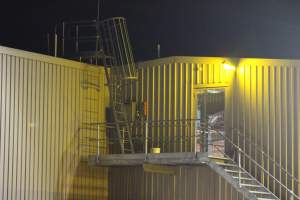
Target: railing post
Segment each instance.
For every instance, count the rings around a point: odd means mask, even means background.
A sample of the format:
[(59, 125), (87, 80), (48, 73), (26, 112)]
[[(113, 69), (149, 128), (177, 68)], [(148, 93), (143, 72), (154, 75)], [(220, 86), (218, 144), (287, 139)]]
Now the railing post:
[(100, 156), (100, 124), (98, 124), (97, 127), (97, 155)]
[(239, 187), (241, 187), (241, 150), (242, 149), (238, 148), (238, 159), (239, 173)]
[(196, 122), (194, 125), (194, 149), (195, 157), (197, 154), (197, 135), (196, 126)]
[(146, 119), (145, 126), (145, 153), (147, 156), (148, 152), (148, 122)]

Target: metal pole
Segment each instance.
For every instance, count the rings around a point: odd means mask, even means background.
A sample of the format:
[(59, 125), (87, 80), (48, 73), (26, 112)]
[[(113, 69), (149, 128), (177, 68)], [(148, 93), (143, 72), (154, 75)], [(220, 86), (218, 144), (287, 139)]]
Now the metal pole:
[(76, 27), (76, 43), (75, 45), (76, 47), (75, 46), (76, 50), (77, 54), (79, 51), (79, 28), (77, 24)]
[(194, 150), (195, 156), (197, 153), (197, 135), (196, 126), (197, 124), (195, 120), (194, 133)]
[(55, 27), (54, 43), (54, 56), (57, 57), (57, 48), (58, 44), (56, 43), (58, 43), (57, 39), (58, 41), (57, 31), (57, 27)]
[(146, 120), (145, 125), (145, 153), (147, 156), (148, 152), (148, 120)]
[(242, 149), (238, 148), (238, 158), (239, 172), (239, 187), (241, 187), (241, 150)]
[(62, 54), (64, 57), (65, 53), (65, 22), (63, 22), (63, 26), (62, 29), (63, 27), (62, 34)]
[(97, 130), (97, 154), (99, 157), (100, 153), (100, 126), (98, 123)]
[(160, 58), (161, 56), (161, 46), (159, 42), (158, 41), (157, 48), (157, 58)]

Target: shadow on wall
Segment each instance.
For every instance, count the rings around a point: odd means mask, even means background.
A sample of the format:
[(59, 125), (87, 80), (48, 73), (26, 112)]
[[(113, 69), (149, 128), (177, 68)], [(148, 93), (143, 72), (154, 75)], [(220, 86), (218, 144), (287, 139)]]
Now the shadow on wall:
[(87, 157), (80, 154), (79, 141), (78, 133), (76, 133), (67, 147), (64, 151), (63, 155), (60, 162), (60, 168), (58, 173), (57, 184), (57, 198), (70, 200), (77, 199), (89, 199), (106, 200), (108, 195), (108, 191), (107, 169), (88, 165)]

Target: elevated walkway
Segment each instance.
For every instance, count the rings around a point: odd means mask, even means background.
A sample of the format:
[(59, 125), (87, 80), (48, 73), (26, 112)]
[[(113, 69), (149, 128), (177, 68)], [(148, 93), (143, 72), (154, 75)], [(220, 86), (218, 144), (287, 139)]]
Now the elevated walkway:
[(204, 164), (209, 161), (207, 153), (193, 153), (188, 152), (186, 153), (172, 153), (150, 154), (146, 154), (142, 153), (134, 154), (117, 154), (97, 156), (90, 156), (89, 163), (90, 165), (95, 166), (109, 167), (116, 166), (133, 166), (142, 165), (146, 163), (152, 164), (165, 165), (195, 165)]
[[(145, 136), (140, 136), (139, 141), (134, 144), (140, 144), (138, 150), (143, 153), (130, 153), (114, 154), (113, 148), (118, 140), (112, 140), (112, 138), (107, 138), (106, 142), (110, 145), (108, 149), (110, 154), (105, 155), (93, 153), (88, 154), (88, 161), (89, 165), (103, 167), (117, 167), (140, 166), (146, 171), (171, 174), (175, 171), (171, 169), (178, 166), (206, 166), (213, 170), (216, 174), (221, 177), (241, 194), (244, 199), (272, 200), (285, 199), (296, 199), (300, 200), (299, 196), (288, 186), (283, 183), (275, 177), (268, 171), (254, 158), (243, 148), (239, 146), (233, 138), (239, 140), (240, 135), (238, 131), (235, 137), (228, 137), (223, 130), (205, 128), (201, 127), (201, 123), (189, 123), (189, 130), (195, 130), (195, 132), (191, 132), (187, 138), (183, 133), (181, 138), (177, 138), (171, 141), (162, 140), (153, 145), (151, 136), (148, 136), (147, 131)], [(266, 175), (276, 184), (281, 188), (282, 192), (272, 191), (267, 187), (261, 176), (253, 173), (245, 163), (251, 163), (251, 166), (255, 166), (260, 173)], [(180, 151), (179, 144), (187, 141), (193, 142), (189, 149), (185, 152), (171, 152), (174, 151)], [(155, 154), (149, 153), (148, 148), (155, 146), (152, 150), (160, 148), (164, 152)], [(252, 146), (260, 155), (264, 155), (263, 151), (258, 146)], [(164, 144), (175, 144), (174, 148), (166, 149)], [(284, 173), (288, 173), (281, 168), (277, 168)], [(282, 198), (283, 190), (287, 198)], [(179, 129), (183, 127), (187, 128), (187, 126), (179, 126)], [(297, 181), (294, 177), (290, 178)], [(274, 158), (268, 158), (270, 161)], [(195, 129), (198, 124), (199, 128)], [(155, 129), (155, 126), (150, 127)], [(97, 145), (95, 149), (99, 148)]]
[(170, 170), (165, 166), (199, 165), (205, 165), (210, 168), (220, 176), (224, 178), (230, 185), (246, 199), (255, 200), (253, 199), (262, 200), (275, 200), (279, 199), (273, 194), (253, 177), (251, 175), (241, 168), (230, 159), (225, 157), (221, 157), (209, 156), (208, 153), (193, 153), (172, 153), (150, 154), (118, 154), (112, 155), (94, 156), (90, 156), (89, 164), (95, 166), (107, 167), (134, 166), (143, 166), (145, 170), (149, 170), (155, 171), (159, 173), (163, 173), (172, 174), (173, 172), (171, 168)]

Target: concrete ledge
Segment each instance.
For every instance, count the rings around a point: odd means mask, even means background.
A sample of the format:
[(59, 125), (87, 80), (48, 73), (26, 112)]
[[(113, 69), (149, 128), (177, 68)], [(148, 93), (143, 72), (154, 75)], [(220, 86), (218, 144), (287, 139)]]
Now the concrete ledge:
[(206, 153), (196, 153), (198, 154), (192, 153), (162, 153), (158, 154), (122, 154), (102, 155), (98, 156), (94, 155), (89, 157), (89, 164), (93, 166), (101, 166), (105, 167), (120, 166), (140, 166), (145, 163), (149, 164), (170, 165), (193, 165), (206, 164), (209, 160)]

